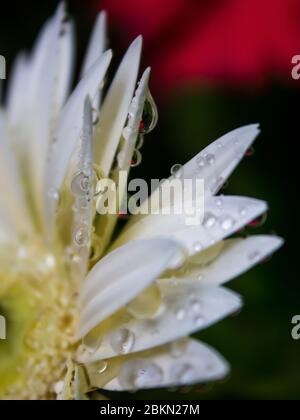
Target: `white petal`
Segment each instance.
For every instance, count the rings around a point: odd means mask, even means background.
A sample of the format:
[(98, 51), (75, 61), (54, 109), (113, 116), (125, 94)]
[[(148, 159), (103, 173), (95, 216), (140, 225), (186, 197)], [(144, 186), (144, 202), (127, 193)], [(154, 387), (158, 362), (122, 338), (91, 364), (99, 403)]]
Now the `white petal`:
[(8, 124), (12, 127), (18, 126), (24, 117), (26, 106), (28, 99), (27, 91), (28, 85), (29, 69), (28, 58), (26, 54), (23, 52), (18, 54), (14, 62), (9, 80), (8, 86), (7, 99), (7, 104)]
[(56, 142), (54, 144), (47, 168), (46, 179), (46, 183), (48, 187), (45, 195), (47, 204), (46, 208), (51, 208), (52, 212), (48, 216), (49, 220), (53, 219), (55, 208), (48, 195), (49, 190), (59, 191), (63, 181), (72, 154), (79, 140), (82, 127), (82, 117), (84, 101), (87, 96), (93, 99), (97, 93), (111, 60), (112, 55), (111, 51), (107, 51), (94, 64), (83, 79), (79, 83), (63, 109), (58, 131)]
[(63, 24), (63, 32), (60, 36), (59, 43), (59, 53), (57, 65), (57, 74), (54, 89), (53, 114), (54, 122), (54, 126), (56, 126), (57, 120), (58, 115), (62, 107), (65, 103), (70, 91), (70, 88), (72, 81), (74, 65), (75, 46), (74, 24), (71, 20)]
[(6, 117), (1, 111), (0, 114), (0, 188), (2, 192), (0, 199), (0, 206), (3, 210), (3, 216), (7, 221), (7, 229), (9, 225), (14, 226), (14, 230), (20, 234), (29, 234), (33, 228), (24, 194), (24, 192), (17, 161), (13, 151), (11, 142), (9, 136)]
[(31, 137), (31, 151), (28, 150), (30, 170), (32, 181), (33, 193), (37, 209), (45, 219), (45, 211), (41, 197), (43, 196), (44, 188), (44, 176), (47, 157), (50, 145), (57, 123), (59, 114), (68, 92), (72, 71), (73, 59), (73, 55), (72, 25), (68, 23), (64, 24), (63, 21), (65, 14), (64, 6), (61, 2), (54, 17), (46, 26), (38, 40), (30, 64), (30, 70), (31, 74), (28, 91), (30, 96), (28, 112), (34, 115), (34, 123), (30, 123), (28, 135)]
[(140, 59), (142, 42), (142, 38), (138, 37), (131, 45), (125, 55), (114, 78), (101, 109), (101, 116), (99, 122), (95, 130), (95, 162), (98, 164), (105, 175), (109, 175), (127, 117), (130, 103), (133, 96), (136, 83)]
[(124, 131), (123, 130), (123, 135), (125, 139), (124, 145), (120, 151), (120, 159), (117, 159), (121, 170), (129, 170), (136, 143), (138, 136), (139, 129), (140, 123), (142, 119), (144, 106), (147, 94), (148, 86), (150, 75), (151, 68), (147, 68), (144, 72), (140, 80), (133, 99), (130, 106), (132, 110), (129, 114), (128, 121)]
[[(207, 214), (213, 215), (216, 221), (214, 225), (208, 228), (203, 224), (196, 226), (186, 226), (186, 221), (185, 214), (181, 215), (151, 215), (147, 216), (133, 224), (122, 233), (113, 246), (115, 248), (131, 240), (154, 237), (168, 237), (180, 242), (185, 248), (189, 255), (195, 254), (209, 247), (236, 232), (263, 213), (267, 210), (267, 206), (265, 202), (250, 198), (229, 196), (221, 197), (210, 197), (206, 202), (204, 220)], [(221, 199), (222, 205), (218, 204)]]
[[(245, 153), (260, 132), (257, 123), (239, 128), (225, 135), (211, 144), (182, 167), (183, 179), (194, 179), (199, 178), (204, 180), (205, 190), (208, 196), (213, 195), (223, 186), (227, 179), (243, 157)], [(141, 210), (148, 208), (150, 197), (141, 205)], [(159, 190), (155, 190), (152, 195), (153, 198), (159, 194)]]
[(89, 43), (82, 70), (81, 71), (81, 77), (84, 77), (87, 72), (95, 62), (104, 52), (106, 48), (106, 12), (102, 12), (98, 14)]
[[(93, 147), (92, 143), (93, 133), (92, 108), (90, 99), (86, 98), (84, 106), (82, 136), (79, 153), (76, 173), (72, 174), (71, 186), (71, 190), (74, 195), (74, 203), (72, 207), (74, 215), (73, 226), (73, 249), (74, 253), (77, 257), (75, 267), (77, 278), (82, 279), (85, 275), (88, 267), (88, 263), (92, 230), (93, 206), (94, 189), (93, 174)], [(82, 182), (86, 183), (82, 189)], [(78, 268), (78, 259), (80, 259), (80, 263)], [(76, 187), (72, 191), (72, 185)]]
[[(119, 170), (126, 171), (128, 176), (131, 162), (138, 137), (139, 133), (139, 128), (142, 116), (147, 93), (150, 74), (150, 68), (147, 68), (144, 72), (141, 78), (131, 103), (130, 108), (132, 107), (132, 112), (130, 112), (126, 126), (123, 132), (124, 141), (118, 154), (118, 168), (111, 173), (110, 178), (115, 181), (118, 191), (118, 203), (120, 203), (120, 207), (123, 203), (127, 189), (127, 183), (119, 183)], [(97, 226), (97, 231), (101, 237), (101, 241), (103, 245), (103, 248), (107, 247), (118, 219), (118, 214), (121, 210), (119, 207), (117, 214), (102, 216), (99, 220)]]
[[(106, 48), (106, 12), (101, 12), (97, 17), (93, 30), (85, 58), (83, 66), (81, 72), (81, 78), (83, 77), (95, 62), (104, 52)], [(98, 110), (101, 100), (101, 95), (102, 89), (100, 89), (93, 102), (93, 107)]]
[(138, 353), (135, 358), (126, 359), (122, 364), (117, 377), (104, 386), (104, 390), (123, 391), (142, 389), (193, 385), (199, 383), (204, 383), (219, 380), (226, 376), (229, 371), (229, 367), (227, 363), (216, 351), (204, 344), (196, 340), (189, 339), (181, 355), (175, 355), (170, 345), (158, 349), (153, 354), (149, 353)]
[(224, 247), (217, 259), (210, 264), (201, 267), (191, 266), (191, 270), (188, 274), (189, 278), (199, 279), (202, 285), (211, 286), (217, 286), (223, 284), (244, 273), (273, 253), (283, 245), (283, 239), (273, 236), (268, 236), (261, 235), (257, 236), (253, 236), (242, 239), (229, 239), (224, 242)]
[(193, 280), (183, 279), (178, 280), (174, 279), (165, 279), (158, 282), (162, 297), (162, 309), (160, 314), (153, 319), (138, 319), (132, 318), (128, 321), (114, 326), (114, 330), (106, 333), (103, 337), (99, 337), (100, 346), (98, 350), (94, 352), (85, 352), (82, 356), (81, 363), (88, 363), (117, 356), (116, 348), (112, 343), (113, 334), (118, 334), (118, 331), (129, 331), (134, 338), (134, 345), (130, 348), (130, 352), (137, 352), (156, 347), (169, 342), (181, 338), (208, 327), (240, 309), (242, 304), (241, 299), (238, 295), (223, 288), (217, 287), (204, 286), (199, 282)]
[(88, 275), (85, 282), (80, 296), (82, 304), (81, 321), (81, 325), (79, 333), (79, 339), (85, 335), (102, 321), (131, 300), (159, 276), (162, 272), (166, 270), (171, 259), (175, 257), (180, 251), (178, 244), (169, 240), (159, 240), (135, 241), (109, 254), (97, 263)]
[(6, 210), (2, 208), (2, 203), (0, 203), (0, 245), (2, 244), (6, 244), (11, 242), (16, 243), (18, 242), (18, 238), (17, 233), (14, 228), (14, 227), (8, 217)]

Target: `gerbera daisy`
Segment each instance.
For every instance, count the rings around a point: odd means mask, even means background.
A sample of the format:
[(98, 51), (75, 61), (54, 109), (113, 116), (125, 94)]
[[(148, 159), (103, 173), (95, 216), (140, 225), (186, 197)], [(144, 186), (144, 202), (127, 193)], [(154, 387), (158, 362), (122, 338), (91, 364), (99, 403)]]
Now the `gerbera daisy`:
[[(148, 88), (150, 69), (145, 70), (136, 88), (142, 40), (138, 37), (128, 49), (106, 94), (102, 96), (105, 77), (113, 53), (106, 51), (105, 15), (100, 13), (95, 26), (78, 84), (70, 96), (74, 49), (73, 26), (61, 3), (56, 13), (45, 25), (31, 54), (23, 53), (17, 57), (7, 95), (6, 105), (0, 112), (1, 183), (0, 212), (0, 318), (6, 321), (6, 340), (0, 340), (0, 399), (85, 399), (94, 390), (132, 390), (157, 387), (182, 386), (219, 379), (228, 373), (229, 367), (223, 358), (206, 345), (188, 336), (239, 310), (242, 298), (221, 286), (281, 247), (282, 239), (272, 236), (230, 237), (268, 210), (265, 202), (249, 198), (216, 195), (258, 134), (258, 125), (251, 125), (235, 130), (216, 141), (180, 169), (180, 177), (194, 180), (200, 178), (204, 180), (205, 213), (202, 223), (196, 226), (185, 226), (185, 214), (153, 214), (133, 216), (113, 241), (118, 216), (114, 214), (101, 215), (96, 211), (99, 204), (99, 182), (106, 177), (114, 180), (122, 197), (125, 191), (118, 181), (119, 170), (127, 172), (140, 161), (141, 136), (153, 129), (157, 118), (155, 106)], [(146, 199), (140, 207), (145, 211), (150, 201)], [(158, 189), (152, 193), (152, 198), (159, 193)]]

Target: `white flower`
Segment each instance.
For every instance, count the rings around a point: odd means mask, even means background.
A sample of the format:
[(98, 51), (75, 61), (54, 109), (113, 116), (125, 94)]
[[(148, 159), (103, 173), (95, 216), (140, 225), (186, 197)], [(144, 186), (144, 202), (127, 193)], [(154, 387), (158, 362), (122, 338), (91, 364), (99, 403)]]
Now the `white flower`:
[[(60, 5), (54, 17), (46, 23), (31, 54), (22, 53), (17, 58), (8, 90), (6, 107), (0, 112), (0, 187), (0, 311), (9, 321), (7, 328), (8, 339), (0, 342), (0, 398), (48, 398), (83, 399), (90, 390), (131, 390), (156, 387), (181, 386), (216, 380), (227, 374), (229, 367), (222, 357), (206, 345), (188, 337), (241, 308), (241, 297), (223, 287), (225, 283), (247, 270), (280, 247), (283, 240), (273, 236), (254, 236), (246, 238), (227, 239), (267, 210), (266, 202), (243, 197), (215, 196), (259, 133), (257, 125), (251, 125), (233, 131), (212, 144), (183, 167), (184, 177), (191, 179), (202, 177), (205, 182), (205, 216), (202, 225), (190, 227), (184, 225), (184, 215), (154, 215), (134, 216), (112, 244), (111, 238), (118, 217), (113, 215), (99, 216), (95, 211), (95, 186), (99, 178), (110, 177), (116, 181), (119, 169), (128, 171), (136, 150), (145, 101), (152, 101), (148, 91), (149, 69), (144, 72), (136, 90), (142, 39), (138, 37), (128, 49), (103, 100), (103, 85), (112, 56), (111, 50), (106, 51), (105, 14), (100, 14), (94, 30), (78, 84), (70, 96), (69, 91), (73, 69), (74, 42), (72, 22), (65, 17), (64, 6)], [(151, 121), (147, 128), (152, 129), (156, 121)]]

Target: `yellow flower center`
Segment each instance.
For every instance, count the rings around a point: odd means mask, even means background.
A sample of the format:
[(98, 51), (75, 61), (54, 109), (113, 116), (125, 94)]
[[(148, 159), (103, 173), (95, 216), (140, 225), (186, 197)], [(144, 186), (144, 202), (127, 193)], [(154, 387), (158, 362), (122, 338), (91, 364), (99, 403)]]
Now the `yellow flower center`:
[(72, 356), (74, 347), (74, 331), (77, 320), (76, 299), (77, 287), (61, 261), (45, 251), (39, 243), (19, 249), (12, 249), (0, 250), (0, 313), (6, 320), (6, 340), (0, 340), (0, 399), (56, 399), (55, 384), (63, 379), (66, 371), (66, 362)]

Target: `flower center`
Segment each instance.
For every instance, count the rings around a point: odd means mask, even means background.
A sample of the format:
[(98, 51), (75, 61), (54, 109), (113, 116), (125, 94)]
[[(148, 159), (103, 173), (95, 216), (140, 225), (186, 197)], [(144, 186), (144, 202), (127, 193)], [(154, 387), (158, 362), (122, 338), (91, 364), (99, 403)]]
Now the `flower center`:
[(0, 340), (0, 399), (52, 399), (56, 397), (54, 385), (64, 377), (66, 366), (66, 361), (72, 356), (74, 343), (73, 339), (75, 327), (77, 321), (76, 298), (76, 288), (61, 261), (57, 261), (54, 256), (42, 251), (40, 246), (27, 246), (22, 249), (9, 251), (9, 258), (0, 252), (0, 307), (1, 315), (6, 319), (6, 340)]

